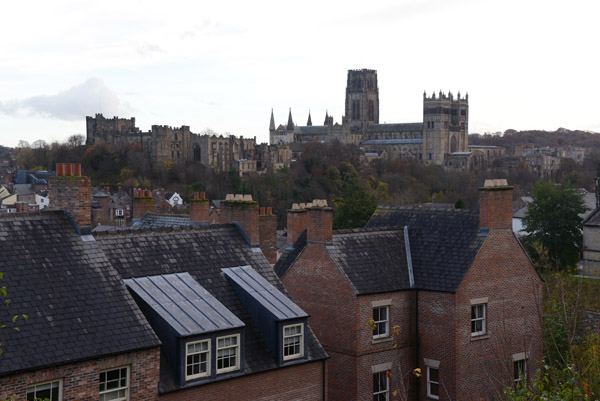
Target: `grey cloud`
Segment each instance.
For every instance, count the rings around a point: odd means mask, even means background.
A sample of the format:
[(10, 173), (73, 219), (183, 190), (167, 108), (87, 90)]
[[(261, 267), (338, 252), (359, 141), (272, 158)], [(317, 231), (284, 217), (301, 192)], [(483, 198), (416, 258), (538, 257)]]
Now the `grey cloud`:
[(114, 116), (121, 115), (130, 115), (132, 110), (127, 102), (122, 102), (116, 93), (111, 90), (101, 79), (91, 78), (84, 82), (54, 95), (40, 95), (21, 100), (12, 100), (5, 102), (0, 102), (0, 113), (15, 115), (24, 113), (47, 116), (63, 120), (79, 120), (86, 116), (101, 112), (106, 115)]

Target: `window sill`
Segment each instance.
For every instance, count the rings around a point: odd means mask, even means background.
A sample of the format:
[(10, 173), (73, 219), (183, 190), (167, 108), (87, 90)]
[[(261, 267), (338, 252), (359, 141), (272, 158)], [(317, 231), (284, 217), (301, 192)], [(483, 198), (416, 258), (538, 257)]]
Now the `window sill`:
[(384, 337), (373, 339), (372, 339), (371, 343), (374, 344), (382, 343), (387, 342), (389, 342), (393, 340), (393, 337), (389, 336), (388, 337)]
[(486, 334), (483, 334), (475, 336), (471, 336), (470, 342), (471, 341), (477, 341), (486, 339), (490, 338), (490, 336), (487, 332)]

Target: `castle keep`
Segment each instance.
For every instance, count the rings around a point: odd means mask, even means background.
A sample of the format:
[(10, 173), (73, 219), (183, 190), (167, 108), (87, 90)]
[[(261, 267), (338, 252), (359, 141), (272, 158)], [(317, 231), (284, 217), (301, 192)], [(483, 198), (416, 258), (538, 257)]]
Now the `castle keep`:
[(451, 93), (423, 94), (423, 122), (380, 124), (379, 119), (379, 90), (376, 70), (362, 69), (348, 71), (345, 102), (345, 112), (341, 124), (333, 122), (333, 117), (326, 113), (324, 124), (319, 126), (313, 126), (310, 114), (306, 126), (295, 126), (290, 109), (287, 125), (280, 125), (276, 128), (272, 111), (270, 123), (270, 144), (304, 143), (312, 140), (323, 141), (338, 140), (342, 143), (359, 145), (367, 154), (397, 158), (411, 157), (422, 160), (429, 164), (437, 164), (452, 168), (470, 168), (485, 160), (485, 154), (475, 149), (468, 149), (468, 116), (469, 112), (468, 95), (461, 97), (460, 91), (456, 97)]
[(106, 118), (101, 114), (96, 114), (95, 117), (86, 116), (87, 145), (91, 145), (98, 142), (108, 143), (117, 146), (122, 146), (129, 143), (137, 143), (150, 154), (153, 163), (164, 161), (179, 163), (194, 161), (218, 171), (226, 171), (234, 168), (241, 172), (251, 172), (262, 171), (268, 168), (280, 168), (289, 165), (292, 156), (288, 149), (276, 145), (256, 144), (256, 137), (250, 139), (242, 137), (191, 133), (189, 126), (173, 127), (162, 125), (152, 125), (151, 130), (146, 132), (140, 130), (135, 124), (135, 118), (125, 119), (116, 117)]

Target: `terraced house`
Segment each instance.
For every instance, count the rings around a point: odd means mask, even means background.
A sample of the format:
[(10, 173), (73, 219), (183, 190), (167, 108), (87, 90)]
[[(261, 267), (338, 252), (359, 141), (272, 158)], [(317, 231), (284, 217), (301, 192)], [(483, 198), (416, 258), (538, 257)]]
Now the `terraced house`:
[[(3, 257), (2, 270), (11, 304), (2, 310), (1, 322), (9, 322), (14, 314), (27, 314), (29, 319), (18, 321), (19, 331), (8, 328), (1, 333), (3, 354), (0, 358), (0, 400), (10, 396), (14, 401), (47, 398), (52, 401), (95, 400), (319, 400), (325, 399), (326, 353), (310, 328), (308, 314), (291, 301), (257, 243), (258, 205), (250, 201), (228, 203), (240, 224), (200, 225), (152, 230), (126, 230), (92, 236), (89, 230), (89, 178), (69, 175), (56, 177), (50, 184), (52, 192), (69, 193), (80, 201), (61, 204), (62, 195), (49, 207), (68, 210), (16, 214), (0, 217), (0, 241)], [(242, 218), (255, 212), (257, 217)]]
[[(512, 205), (512, 188), (503, 180), (488, 180), (480, 191), (479, 211), (439, 210), (412, 208), (379, 208), (364, 229), (332, 231), (332, 209), (318, 201), (303, 207), (296, 205), (288, 213), (288, 248), (274, 267), (295, 303), (311, 316), (311, 325), (331, 359), (328, 365), (328, 400), (389, 400), (394, 391), (405, 393), (412, 400), (489, 400), (502, 394), (502, 388), (532, 375), (542, 357), (541, 288), (542, 281), (511, 229)], [(418, 378), (410, 372), (417, 368), (422, 372)]]

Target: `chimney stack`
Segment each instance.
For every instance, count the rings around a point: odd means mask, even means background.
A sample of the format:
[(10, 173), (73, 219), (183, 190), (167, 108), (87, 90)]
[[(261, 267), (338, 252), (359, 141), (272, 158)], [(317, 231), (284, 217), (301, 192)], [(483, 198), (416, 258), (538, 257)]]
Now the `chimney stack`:
[(69, 211), (78, 227), (91, 227), (91, 181), (89, 177), (81, 176), (81, 164), (77, 163), (73, 164), (69, 163), (57, 163), (56, 168), (56, 176), (50, 177), (49, 184), (49, 210), (58, 210), (65, 209)]
[(142, 217), (146, 212), (152, 212), (156, 210), (154, 202), (155, 200), (150, 190), (139, 190), (134, 190), (133, 209), (133, 218), (138, 219)]
[(277, 219), (276, 215), (272, 214), (272, 208), (270, 207), (265, 208), (261, 206), (259, 217), (259, 245), (264, 255), (271, 265), (275, 264), (277, 260)]
[(307, 210), (305, 208), (305, 204), (294, 203), (291, 208), (287, 213), (287, 244), (290, 245), (294, 244), (302, 232), (307, 228), (308, 216)]
[(209, 201), (206, 199), (205, 192), (200, 192), (202, 193), (194, 192), (193, 198), (190, 202), (190, 221), (195, 222), (205, 221), (208, 222), (210, 221), (210, 208)]
[(512, 191), (513, 187), (507, 185), (507, 179), (491, 179), (485, 181), (484, 186), (480, 188), (479, 212), (480, 228), (512, 228)]
[(307, 205), (308, 214), (307, 229), (307, 243), (316, 243), (331, 244), (332, 242), (333, 226), (333, 209), (328, 206), (326, 200), (315, 199), (312, 203)]
[(258, 202), (252, 200), (252, 195), (231, 194), (227, 194), (225, 200), (221, 202), (221, 223), (227, 223), (238, 222), (252, 245), (259, 245), (259, 217)]

